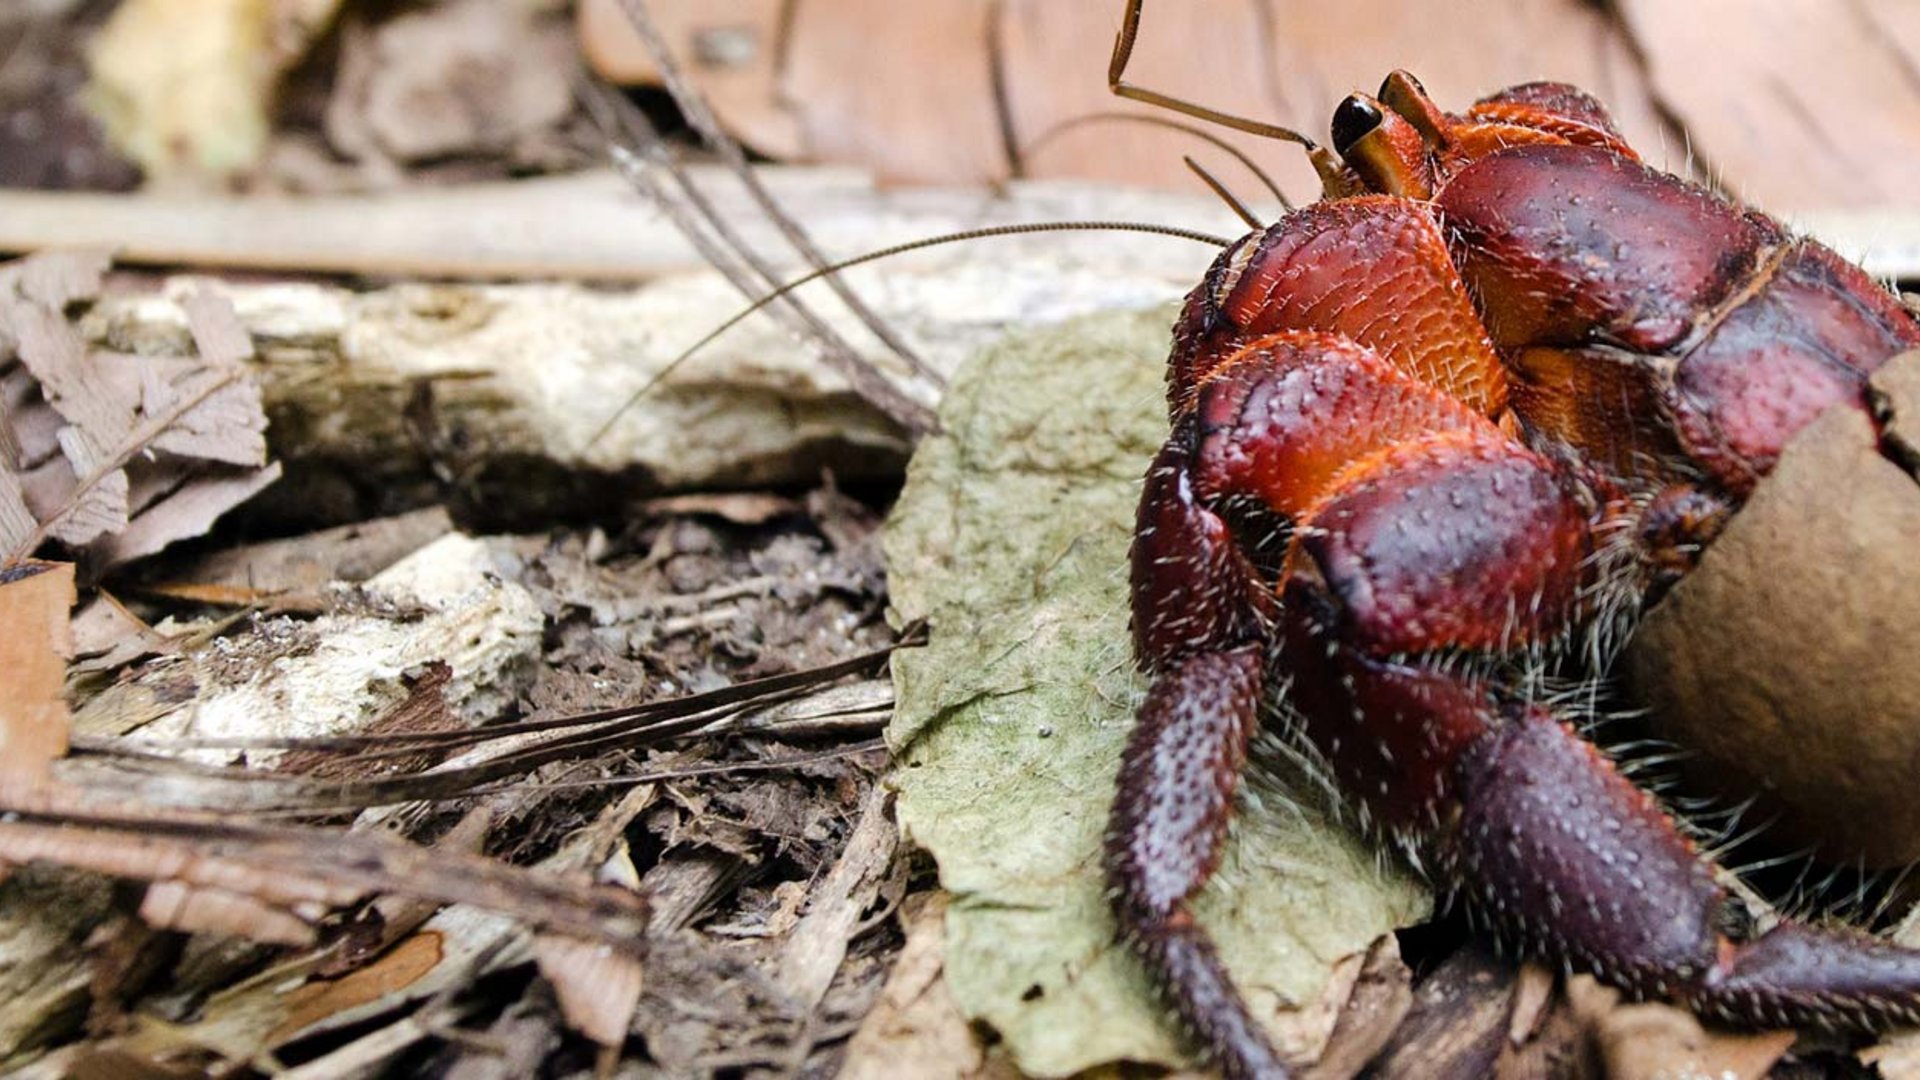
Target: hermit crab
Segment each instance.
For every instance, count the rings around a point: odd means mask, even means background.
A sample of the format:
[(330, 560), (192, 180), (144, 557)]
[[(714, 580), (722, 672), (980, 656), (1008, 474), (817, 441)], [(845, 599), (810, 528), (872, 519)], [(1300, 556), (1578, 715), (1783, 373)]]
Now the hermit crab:
[(1124, 753), (1103, 864), (1120, 928), (1177, 1010), (1229, 1077), (1286, 1076), (1188, 905), (1216, 868), (1251, 739), (1277, 708), (1364, 821), (1520, 948), (1647, 998), (1671, 999), (1726, 1023), (1867, 1028), (1920, 1020), (1920, 955), (1859, 932), (1786, 920), (1759, 934), (1736, 929), (1713, 864), (1661, 806), (1582, 736), (1562, 680), (1604, 676), (1637, 613), (1687, 575), (1804, 428), (1830, 409), (1850, 410), (1871, 442), (1881, 421), (1868, 380), (1889, 358), (1920, 345), (1920, 322), (1891, 293), (1829, 249), (1707, 190), (1642, 164), (1595, 99), (1568, 84), (1527, 83), (1448, 114), (1405, 72), (1338, 105), (1329, 152), (1298, 135), (1133, 88), (1122, 80), (1141, 7), (1133, 0), (1109, 72), (1117, 93), (1308, 144), (1326, 196), (1231, 244), (1188, 298), (1174, 330), (1168, 380), (1171, 433), (1147, 472), (1130, 562), (1134, 647), (1151, 683)]

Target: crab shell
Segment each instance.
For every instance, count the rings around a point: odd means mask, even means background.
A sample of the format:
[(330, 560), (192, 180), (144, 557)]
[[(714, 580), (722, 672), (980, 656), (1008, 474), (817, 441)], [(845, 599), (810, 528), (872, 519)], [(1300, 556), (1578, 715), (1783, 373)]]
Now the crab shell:
[(1767, 831), (1773, 847), (1815, 849), (1823, 860), (1883, 867), (1920, 862), (1920, 530), (1920, 484), (1908, 470), (1920, 457), (1920, 350), (1889, 360), (1871, 380), (1888, 433), (1878, 452), (1871, 420), (1855, 408), (1833, 407), (1799, 434), (1695, 569), (1649, 612), (1624, 656), (1625, 676), (1635, 698), (1651, 708), (1653, 730), (1694, 752), (1682, 772), (1735, 802), (1758, 793), (1754, 821), (1773, 819)]

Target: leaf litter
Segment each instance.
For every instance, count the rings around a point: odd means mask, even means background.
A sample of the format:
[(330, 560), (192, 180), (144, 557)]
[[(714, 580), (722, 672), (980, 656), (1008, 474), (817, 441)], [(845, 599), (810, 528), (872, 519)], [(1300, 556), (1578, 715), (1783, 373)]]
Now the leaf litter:
[(252, 352), (249, 338), (227, 302), (202, 291), (185, 304), (197, 356), (187, 357), (136, 356), (90, 347), (66, 310), (97, 297), (108, 264), (104, 256), (76, 253), (39, 254), (0, 268), (0, 428), (0, 559), (17, 564), (51, 539), (82, 555), (94, 574), (206, 531), (217, 517), (279, 478), (279, 467), (266, 462), (265, 415), (245, 362)]
[[(423, 663), (382, 676), (396, 685), (359, 706), (360, 723), (315, 740), (272, 733), (288, 710), (260, 705), (252, 738), (160, 740), (151, 721), (120, 735), (81, 736), (82, 753), (53, 763), (60, 799), (7, 821), (0, 847), (21, 864), (0, 887), (0, 962), (63, 981), (60, 996), (32, 998), (37, 1025), (1, 1031), (0, 1061), (58, 1072), (112, 1059), (197, 1069), (241, 1064), (260, 1053), (318, 1076), (406, 1059), (430, 1070), (515, 1075), (507, 1060), (543, 1067), (605, 1056), (633, 1036), (655, 1062), (684, 1074), (731, 1068), (826, 1071), (878, 990), (897, 940), (887, 916), (907, 887), (886, 792), (875, 784), (891, 691), (881, 673), (893, 634), (880, 618), (884, 592), (872, 510), (830, 488), (776, 501), (715, 497), (639, 507), (629, 532), (473, 540), (433, 522), (328, 532), (218, 554), (165, 558), (136, 575), (169, 586), (151, 597), (133, 587), (97, 621), (119, 633), (181, 603), (180, 590), (250, 582), (299, 590), (325, 603), (321, 616), (416, 627), (476, 572), (524, 594), (542, 629), (532, 641), (542, 663), (505, 669), (482, 708), (458, 696), (459, 664)], [(156, 715), (253, 683), (323, 644), (309, 613), (243, 616), (211, 636), (178, 635), (121, 684), (148, 686)], [(462, 557), (400, 577), (439, 581), (439, 596), (386, 596), (395, 533)], [(80, 868), (134, 883), (84, 906), (82, 924), (22, 934), (55, 914), (23, 890), (84, 893)], [(315, 565), (366, 578), (362, 585), (314, 584)], [(442, 1036), (457, 1027), (485, 1036), (512, 1033), (511, 1046)], [(119, 687), (80, 686), (82, 712)], [(112, 958), (132, 974), (106, 980), (97, 967)]]

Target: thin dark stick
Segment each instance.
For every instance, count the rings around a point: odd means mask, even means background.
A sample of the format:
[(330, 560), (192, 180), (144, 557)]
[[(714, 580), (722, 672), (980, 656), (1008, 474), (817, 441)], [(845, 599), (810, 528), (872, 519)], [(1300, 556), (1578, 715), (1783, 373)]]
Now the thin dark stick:
[[(762, 291), (748, 267), (770, 284), (778, 280), (731, 228), (673, 154), (665, 148), (646, 116), (614, 91), (588, 83), (582, 96), (597, 123), (601, 123), (614, 147), (616, 165), (633, 184), (665, 210), (700, 253), (750, 300)], [(799, 320), (798, 335), (815, 343), (825, 361), (848, 380), (855, 392), (912, 433), (924, 433), (935, 426), (931, 409), (906, 395), (809, 308), (795, 300), (780, 307), (786, 320)], [(673, 196), (648, 172), (648, 164), (671, 175), (681, 194)], [(616, 419), (642, 395), (636, 395), (611, 419)], [(597, 442), (610, 426), (611, 420), (592, 437)], [(657, 378), (648, 382), (647, 390), (658, 384)]]
[[(702, 96), (686, 78), (641, 0), (621, 0), (622, 10), (653, 56), (667, 88), (692, 128), (737, 176), (756, 202), (795, 249), (816, 267), (828, 262), (802, 227), (788, 216), (761, 183), (738, 144), (721, 128)], [(843, 301), (877, 337), (904, 360), (913, 371), (935, 387), (944, 388), (946, 379), (931, 367), (845, 284), (834, 279), (830, 284)], [(740, 254), (761, 270), (771, 285), (777, 279), (747, 250)]]
[(1220, 180), (1202, 166), (1191, 155), (1183, 156), (1184, 163), (1224, 202), (1253, 230), (1260, 230), (1265, 226), (1239, 198), (1232, 193)]

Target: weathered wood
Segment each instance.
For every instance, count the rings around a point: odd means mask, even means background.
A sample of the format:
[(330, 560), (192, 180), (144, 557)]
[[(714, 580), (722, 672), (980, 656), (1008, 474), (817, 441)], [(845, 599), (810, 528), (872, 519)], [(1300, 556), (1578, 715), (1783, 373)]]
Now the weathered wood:
[(1822, 210), (1916, 205), (1913, 164), (1920, 151), (1920, 93), (1916, 93), (1915, 64), (1920, 55), (1920, 14), (1911, 5), (1887, 0), (1838, 5), (1799, 0), (1706, 0), (1685, 4), (1624, 0), (1618, 6), (1644, 56), (1660, 102), (1683, 123), (1691, 138), (1691, 153), (1734, 194), (1780, 215)]
[[(780, 84), (784, 13), (792, 5), (781, 0), (701, 0), (697, 3), (652, 3), (648, 8), (663, 34), (698, 81), (717, 117), (747, 146), (768, 156), (790, 160), (804, 156), (802, 133), (791, 104), (782, 99)], [(577, 30), (586, 60), (602, 75), (620, 83), (659, 84), (659, 68), (626, 18), (620, 0), (581, 0), (576, 9)]]
[[(1008, 0), (997, 26), (999, 63), (1004, 74), (1007, 123), (1025, 176), (1086, 179), (1195, 192), (1203, 190), (1181, 157), (1190, 153), (1232, 185), (1244, 199), (1266, 198), (1264, 190), (1220, 152), (1192, 136), (1156, 126), (1108, 121), (1080, 125), (1037, 144), (1055, 126), (1092, 114), (1118, 112), (1161, 119), (1184, 119), (1162, 110), (1120, 100), (1107, 91), (1106, 68), (1121, 14), (1120, 4), (1060, 3), (1049, 0)], [(1188, 0), (1176, 7), (1160, 6), (1147, 10), (1126, 79), (1135, 84), (1228, 112), (1273, 120), (1281, 107), (1270, 82), (1260, 7), (1254, 0)], [(1299, 148), (1228, 134), (1267, 171), (1289, 170), (1301, 160)], [(1308, 199), (1316, 188), (1309, 182), (1292, 186), (1293, 196)], [(1324, 117), (1300, 119), (1315, 134), (1326, 125)]]

